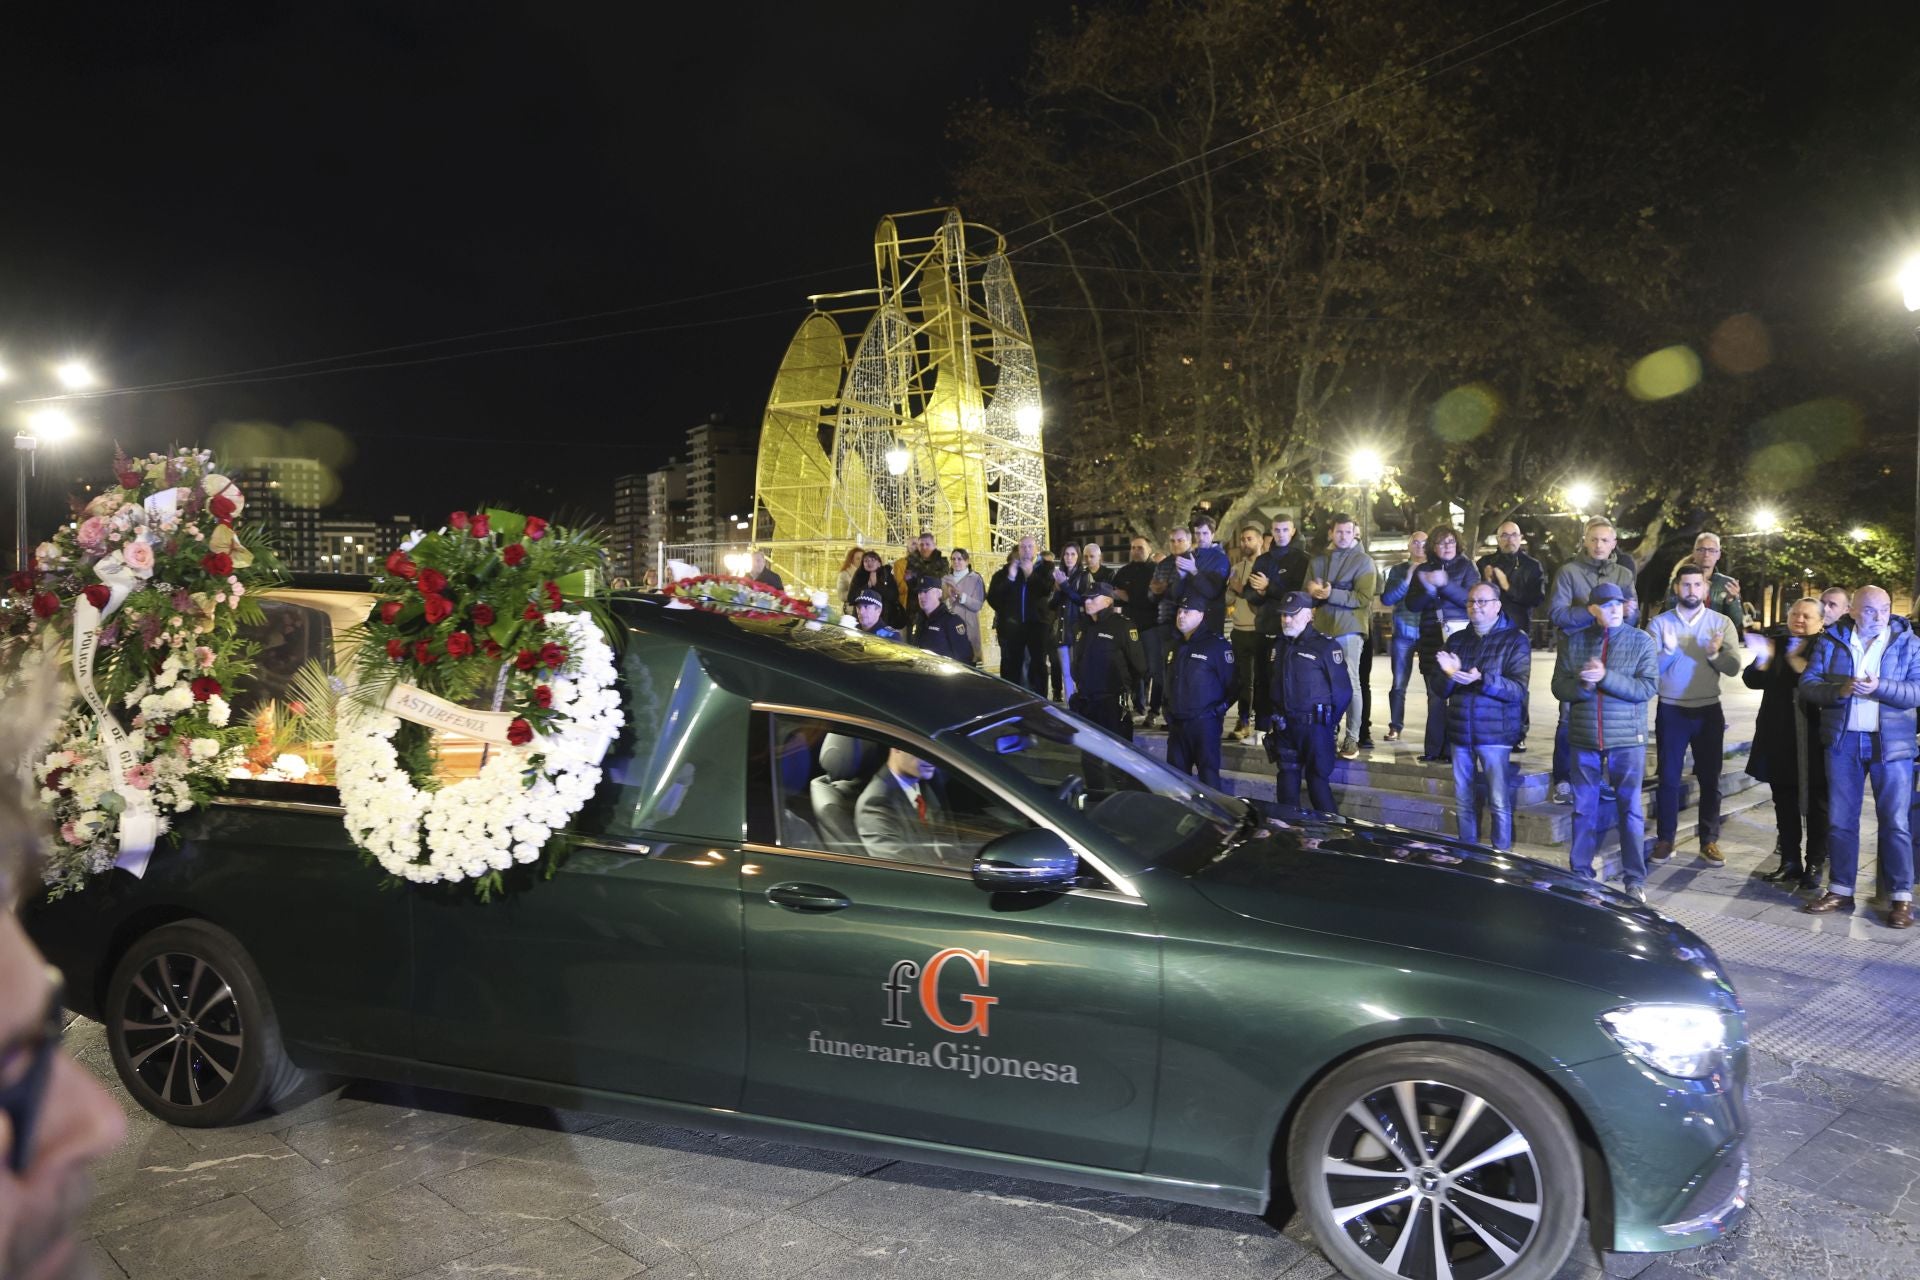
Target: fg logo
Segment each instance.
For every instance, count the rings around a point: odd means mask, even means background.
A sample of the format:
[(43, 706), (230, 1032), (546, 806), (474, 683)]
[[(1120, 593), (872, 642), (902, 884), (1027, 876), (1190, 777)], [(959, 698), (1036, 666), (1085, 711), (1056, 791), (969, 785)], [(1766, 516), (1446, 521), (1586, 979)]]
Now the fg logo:
[(895, 963), (883, 988), (886, 1000), (884, 1026), (902, 1028), (911, 1026), (906, 1007), (908, 993), (917, 991), (920, 1009), (930, 1023), (946, 1033), (956, 1035), (974, 1033), (984, 1038), (989, 1035), (989, 1008), (997, 1003), (997, 997), (971, 993), (960, 993), (957, 998), (969, 1011), (961, 1021), (953, 1021), (943, 1014), (940, 1004), (940, 986), (943, 972), (951, 961), (960, 961), (971, 974), (974, 983), (982, 989), (989, 985), (989, 952), (949, 948), (935, 954), (923, 967), (912, 960), (902, 960)]

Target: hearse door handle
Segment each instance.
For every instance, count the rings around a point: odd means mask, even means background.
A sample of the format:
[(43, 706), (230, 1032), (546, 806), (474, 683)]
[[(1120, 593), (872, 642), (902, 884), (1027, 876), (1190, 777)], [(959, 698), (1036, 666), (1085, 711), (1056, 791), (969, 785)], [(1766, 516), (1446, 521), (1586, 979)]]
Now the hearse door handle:
[(770, 887), (766, 895), (769, 901), (792, 910), (813, 913), (829, 912), (844, 909), (852, 905), (851, 900), (834, 889), (814, 884), (791, 882)]

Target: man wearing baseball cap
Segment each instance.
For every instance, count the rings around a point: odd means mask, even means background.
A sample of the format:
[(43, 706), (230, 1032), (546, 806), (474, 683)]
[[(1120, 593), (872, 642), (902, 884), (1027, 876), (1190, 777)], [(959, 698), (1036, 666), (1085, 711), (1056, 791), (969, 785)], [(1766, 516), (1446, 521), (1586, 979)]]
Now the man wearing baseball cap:
[(912, 585), (916, 607), (909, 625), (909, 641), (917, 647), (971, 665), (973, 653), (971, 640), (962, 620), (945, 607), (943, 586), (940, 576), (927, 575), (920, 578)]
[(1146, 666), (1138, 630), (1120, 610), (1113, 607), (1116, 589), (1110, 580), (1091, 580), (1080, 606), (1085, 617), (1076, 632), (1071, 658), (1071, 671), (1075, 691), (1068, 701), (1070, 709), (1119, 736), (1132, 739), (1131, 723), (1121, 714), (1120, 703), (1122, 693), (1132, 690), (1145, 676)]
[(1276, 800), (1283, 807), (1300, 808), (1303, 785), (1312, 811), (1335, 813), (1331, 782), (1336, 756), (1335, 729), (1354, 698), (1346, 654), (1338, 640), (1312, 627), (1316, 598), (1304, 591), (1293, 591), (1280, 598), (1280, 634), (1275, 638), (1270, 667), (1269, 705), (1272, 709), (1265, 746), (1277, 769)]
[(1196, 772), (1205, 785), (1220, 788), (1221, 739), (1226, 711), (1231, 704), (1238, 684), (1232, 647), (1209, 620), (1213, 601), (1197, 593), (1181, 600), (1175, 607), (1174, 622), (1180, 640), (1168, 650), (1165, 661), (1164, 702), (1168, 736), (1168, 764), (1181, 773)]
[(1629, 894), (1645, 902), (1646, 859), (1642, 786), (1645, 768), (1646, 705), (1659, 692), (1659, 674), (1654, 642), (1647, 634), (1626, 624), (1629, 593), (1618, 583), (1602, 580), (1591, 587), (1587, 607), (1594, 625), (1562, 633), (1552, 680), (1552, 692), (1565, 706), (1574, 807), (1570, 866), (1578, 874), (1597, 879), (1592, 861), (1603, 829), (1600, 812), (1602, 783), (1614, 788), (1624, 886)]

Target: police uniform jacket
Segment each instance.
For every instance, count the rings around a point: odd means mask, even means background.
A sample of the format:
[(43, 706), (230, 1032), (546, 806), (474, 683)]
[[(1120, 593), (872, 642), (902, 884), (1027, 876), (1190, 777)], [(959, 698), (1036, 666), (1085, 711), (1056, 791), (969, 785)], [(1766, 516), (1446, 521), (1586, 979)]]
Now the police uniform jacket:
[(1079, 694), (1089, 699), (1113, 697), (1133, 688), (1134, 682), (1146, 675), (1146, 665), (1137, 627), (1116, 607), (1110, 605), (1094, 619), (1082, 618), (1071, 656), (1071, 668), (1075, 686)]
[(917, 647), (970, 665), (974, 658), (973, 644), (964, 621), (941, 604), (930, 613), (917, 610), (909, 628), (910, 641)]
[(1275, 641), (1270, 689), (1271, 704), (1276, 715), (1292, 717), (1308, 715), (1316, 705), (1330, 708), (1322, 722), (1331, 725), (1343, 717), (1352, 698), (1352, 686), (1341, 647), (1333, 638), (1309, 626), (1297, 638), (1282, 634)]
[(1223, 717), (1237, 693), (1237, 680), (1231, 643), (1204, 623), (1185, 643), (1174, 646), (1166, 657), (1165, 710), (1169, 720), (1183, 721), (1206, 716)]

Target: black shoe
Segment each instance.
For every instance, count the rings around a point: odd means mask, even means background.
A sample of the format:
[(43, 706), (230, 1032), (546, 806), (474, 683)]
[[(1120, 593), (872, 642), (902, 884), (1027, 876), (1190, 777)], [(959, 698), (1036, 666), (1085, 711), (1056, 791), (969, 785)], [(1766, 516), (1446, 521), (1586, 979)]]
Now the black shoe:
[(1770, 872), (1762, 873), (1755, 871), (1758, 876), (1766, 882), (1778, 884), (1790, 881), (1797, 882), (1807, 877), (1804, 868), (1796, 861), (1790, 862), (1783, 860), (1782, 864)]
[(1797, 888), (1803, 891), (1812, 891), (1819, 889), (1819, 877), (1814, 871), (1805, 871), (1798, 877)]
[(1358, 744), (1361, 750), (1370, 750), (1374, 749), (1374, 741), (1368, 736), (1362, 736), (1359, 740)]

